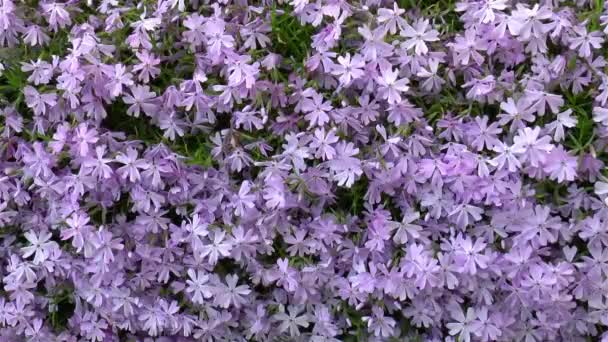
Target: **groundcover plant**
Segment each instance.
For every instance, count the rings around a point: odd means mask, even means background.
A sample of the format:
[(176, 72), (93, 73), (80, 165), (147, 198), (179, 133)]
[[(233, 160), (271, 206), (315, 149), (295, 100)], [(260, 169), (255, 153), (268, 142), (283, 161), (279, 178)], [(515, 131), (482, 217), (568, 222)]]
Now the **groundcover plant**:
[(0, 0), (0, 341), (608, 341), (608, 179), (604, 177), (608, 151), (608, 9), (603, 0), (481, 1), (288, 0), (283, 1), (189, 0)]

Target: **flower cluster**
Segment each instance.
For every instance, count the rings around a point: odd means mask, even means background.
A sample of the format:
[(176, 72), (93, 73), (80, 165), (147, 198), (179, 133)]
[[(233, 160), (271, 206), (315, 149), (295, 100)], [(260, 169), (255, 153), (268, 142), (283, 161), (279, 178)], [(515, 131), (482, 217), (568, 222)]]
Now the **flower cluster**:
[(569, 341), (608, 340), (608, 179), (603, 175), (608, 156), (608, 63), (603, 56), (608, 32), (608, 8), (600, 1), (443, 0), (439, 1), (341, 0), (286, 0), (30, 1), (0, 0), (0, 341), (364, 341)]

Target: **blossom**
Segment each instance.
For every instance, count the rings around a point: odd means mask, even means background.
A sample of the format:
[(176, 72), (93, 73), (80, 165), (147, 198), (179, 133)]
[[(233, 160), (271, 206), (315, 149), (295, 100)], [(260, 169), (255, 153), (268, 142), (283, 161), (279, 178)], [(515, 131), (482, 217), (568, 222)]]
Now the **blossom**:
[(94, 243), (95, 247), (97, 250), (95, 259), (103, 262), (104, 266), (110, 263), (115, 260), (115, 256), (114, 251), (118, 251), (123, 250), (124, 246), (121, 238), (115, 238), (111, 232), (101, 227), (100, 231), (97, 232), (97, 237)]
[(116, 156), (115, 160), (120, 163), (124, 165), (117, 169), (116, 171), (122, 179), (129, 179), (129, 181), (134, 182), (138, 181), (141, 177), (139, 170), (147, 170), (150, 166), (146, 161), (142, 159), (138, 159), (138, 151), (132, 148), (128, 148), (126, 153), (120, 153)]
[(604, 41), (602, 37), (600, 32), (592, 32), (588, 33), (584, 27), (574, 26), (573, 30), (578, 36), (571, 38), (570, 49), (579, 49), (578, 54), (581, 57), (585, 58), (591, 56), (591, 48), (598, 49)]
[(421, 67), (417, 74), (418, 77), (425, 78), (425, 80), (422, 84), (422, 87), (428, 91), (433, 91), (440, 90), (442, 86), (445, 82), (442, 77), (438, 75), (439, 61), (432, 58), (429, 62), (428, 69), (424, 67)]
[(262, 49), (271, 43), (271, 41), (267, 34), (271, 31), (271, 27), (267, 23), (261, 22), (260, 23), (252, 22), (241, 30), (241, 34), (247, 38), (243, 46), (249, 48), (253, 49), (257, 48), (258, 43)]
[(453, 47), (455, 58), (459, 64), (465, 65), (469, 64), (471, 59), (478, 64), (483, 64), (484, 58), (479, 51), (483, 51), (487, 49), (485, 44), (483, 41), (476, 39), (477, 32), (471, 28), (465, 31), (464, 37), (458, 36), (454, 43), (450, 43)]
[(223, 231), (215, 230), (213, 234), (213, 239), (211, 243), (203, 245), (200, 249), (200, 257), (203, 258), (208, 257), (210, 264), (215, 265), (220, 257), (226, 257), (230, 255), (230, 251), (232, 247), (231, 243), (225, 240), (226, 233)]
[(322, 95), (314, 92), (310, 99), (305, 99), (302, 106), (302, 111), (306, 112), (305, 119), (309, 121), (310, 127), (317, 126), (322, 126), (329, 122), (329, 117), (328, 112), (333, 109), (332, 105), (328, 102), (325, 102)]
[(556, 283), (556, 279), (552, 275), (548, 274), (543, 267), (539, 264), (535, 264), (530, 267), (529, 272), (522, 281), (522, 286), (529, 289), (533, 298), (539, 301), (542, 296), (549, 294), (554, 283)]
[(517, 4), (512, 17), (508, 22), (509, 31), (514, 35), (521, 36), (525, 41), (533, 37), (539, 38), (544, 34), (549, 31), (552, 26), (551, 24), (543, 22), (543, 20), (549, 20), (552, 16), (552, 11), (546, 6), (540, 6), (539, 4), (535, 4), (531, 9), (524, 4)]
[(474, 308), (469, 307), (466, 311), (466, 316), (462, 309), (458, 306), (457, 308), (451, 310), (451, 316), (456, 322), (449, 323), (445, 326), (449, 329), (449, 334), (453, 336), (458, 334), (460, 339), (466, 342), (471, 341), (471, 334), (477, 335), (479, 331), (480, 327), (480, 323), (476, 319), (477, 315)]
[(479, 321), (479, 332), (478, 336), (485, 341), (491, 340), (495, 340), (502, 335), (502, 333), (498, 326), (497, 321), (499, 315), (489, 315), (488, 307), (483, 307), (477, 311), (477, 317)]
[(498, 123), (494, 123), (488, 126), (488, 117), (485, 116), (480, 118), (478, 116), (475, 120), (475, 123), (470, 130), (471, 135), (473, 138), (472, 145), (479, 151), (484, 149), (484, 146), (489, 149), (492, 149), (494, 145), (498, 144), (498, 139), (496, 137), (502, 130), (499, 128)]
[(242, 183), (237, 197), (236, 197), (233, 205), (235, 209), (235, 214), (239, 216), (244, 216), (246, 209), (250, 209), (255, 207), (255, 195), (249, 193), (251, 189), (251, 184), (247, 181)]
[(75, 134), (74, 139), (76, 142), (76, 147), (79, 152), (80, 156), (87, 156), (89, 152), (89, 144), (95, 144), (99, 139), (97, 136), (97, 131), (94, 129), (88, 129), (86, 124), (83, 123), (78, 126)]
[(248, 56), (240, 56), (233, 59), (229, 64), (229, 69), (228, 67), (229, 75), (229, 85), (236, 86), (244, 82), (246, 88), (251, 89), (255, 83), (256, 79), (259, 72), (259, 63), (248, 64), (252, 59)]
[(143, 110), (147, 115), (151, 116), (156, 112), (157, 106), (153, 101), (155, 97), (155, 93), (150, 91), (149, 86), (136, 86), (130, 88), (132, 95), (128, 95), (128, 94), (123, 97), (123, 102), (130, 105), (126, 112), (128, 115), (132, 115), (139, 118), (140, 110)]
[(25, 43), (29, 44), (31, 46), (43, 45), (47, 45), (50, 41), (50, 37), (44, 32), (40, 26), (36, 25), (30, 25), (27, 29), (23, 39)]
[[(38, 58), (37, 61), (31, 61), (28, 63), (22, 63), (21, 71), (33, 73), (27, 78), (28, 82), (32, 82), (36, 85), (44, 84), (48, 84), (53, 76), (54, 66), (51, 64)], [(29, 91), (33, 94), (34, 93), (30, 90)]]
[(593, 107), (593, 121), (596, 122), (601, 123), (606, 126), (608, 126), (608, 108), (597, 107)]
[(204, 298), (209, 298), (213, 296), (212, 289), (211, 285), (206, 285), (208, 281), (209, 277), (201, 272), (198, 272), (190, 268), (187, 272), (190, 279), (186, 281), (187, 286), (185, 291), (188, 293), (192, 293), (192, 302), (199, 304), (204, 304)]
[(481, 214), (483, 213), (483, 209), (477, 207), (469, 204), (462, 204), (455, 207), (453, 211), (449, 213), (449, 216), (454, 217), (457, 225), (461, 227), (465, 227), (469, 224), (469, 220), (478, 221), (481, 219)]
[(526, 90), (525, 103), (529, 106), (529, 110), (531, 110), (537, 113), (542, 117), (545, 113), (547, 105), (551, 111), (551, 112), (555, 113), (559, 112), (559, 108), (564, 104), (563, 98), (559, 95), (547, 93), (542, 91), (534, 90)]
[(58, 31), (59, 28), (63, 28), (72, 24), (71, 20), (70, 15), (65, 8), (65, 4), (53, 2), (49, 3), (41, 4), (43, 11), (48, 22), (50, 26), (53, 31)]
[(141, 61), (133, 67), (132, 72), (139, 72), (138, 79), (147, 84), (151, 79), (155, 78), (159, 75), (161, 70), (156, 66), (160, 64), (160, 59), (147, 51), (148, 50), (144, 50), (136, 53), (136, 57)]
[(502, 102), (500, 105), (501, 110), (505, 112), (499, 115), (499, 124), (504, 125), (510, 122), (510, 131), (513, 132), (525, 128), (526, 122), (533, 122), (535, 118), (533, 114), (526, 111), (526, 106), (521, 99), (515, 102), (513, 98), (508, 98), (506, 102)]
[(540, 127), (534, 127), (533, 129), (529, 127), (526, 127), (522, 130), (518, 131), (518, 133), (514, 138), (514, 148), (523, 150), (520, 160), (523, 162), (529, 161), (532, 166), (537, 167), (546, 160), (547, 154), (555, 147), (550, 142), (550, 137), (544, 136), (539, 138), (540, 132)]
[(215, 59), (218, 59), (221, 54), (222, 48), (231, 48), (234, 44), (234, 38), (230, 35), (225, 33), (225, 23), (220, 19), (206, 21), (204, 25), (204, 33), (207, 38), (206, 41), (207, 47), (211, 56)]
[(473, 13), (475, 17), (480, 19), (481, 22), (485, 24), (489, 23), (494, 22), (496, 18), (496, 13), (493, 11), (501, 11), (506, 9), (508, 5), (507, 4), (507, 0), (490, 0), (484, 2), (477, 12)]
[(401, 30), (400, 35), (408, 39), (403, 43), (403, 47), (406, 49), (414, 48), (416, 55), (424, 55), (428, 53), (428, 48), (425, 42), (433, 42), (439, 40), (439, 32), (432, 29), (427, 31), (430, 22), (426, 19), (420, 19), (415, 22), (413, 27), (406, 23)]
[(237, 286), (238, 276), (234, 275), (226, 275), (226, 287), (223, 284), (214, 290), (215, 294), (214, 302), (221, 307), (226, 308), (232, 305), (238, 308), (247, 302), (243, 296), (246, 296), (252, 292), (247, 285), (243, 285)]
[(378, 9), (378, 15), (377, 19), (379, 23), (383, 23), (389, 33), (393, 34), (397, 33), (397, 29), (399, 28), (401, 29), (407, 25), (403, 15), (405, 13), (405, 9), (399, 8), (397, 3), (393, 3), (393, 9), (381, 8)]
[(85, 239), (89, 237), (89, 233), (90, 233), (93, 227), (90, 225), (88, 225), (90, 218), (84, 214), (76, 212), (66, 219), (66, 223), (69, 228), (62, 230), (61, 235), (62, 240), (72, 239), (72, 246), (76, 248), (79, 251), (81, 251), (85, 245)]
[(25, 98), (26, 103), (28, 107), (32, 108), (35, 114), (39, 115), (43, 115), (47, 112), (48, 108), (54, 106), (57, 102), (57, 98), (56, 94), (52, 93), (41, 94), (34, 88), (30, 86), (26, 86), (23, 91)]
[(132, 79), (132, 74), (126, 71), (126, 67), (121, 64), (117, 64), (111, 74), (112, 78), (110, 82), (106, 86), (110, 92), (111, 95), (115, 97), (123, 93), (123, 86), (132, 86), (134, 83)]
[(152, 308), (147, 308), (139, 315), (138, 319), (143, 322), (145, 330), (152, 336), (156, 336), (164, 329), (165, 320), (160, 310), (154, 307), (150, 307)]
[(521, 167), (521, 163), (517, 157), (518, 154), (522, 154), (526, 151), (523, 146), (515, 145), (509, 146), (501, 142), (495, 145), (493, 150), (499, 154), (491, 161), (501, 171), (506, 165), (509, 172), (514, 172)]
[(280, 322), (278, 329), (279, 332), (283, 332), (289, 330), (290, 336), (295, 337), (300, 335), (299, 327), (307, 328), (309, 326), (309, 322), (308, 318), (306, 314), (299, 315), (302, 311), (303, 308), (298, 306), (288, 306), (286, 310), (281, 306), (282, 310), (272, 316), (274, 320)]
[(317, 128), (315, 132), (313, 140), (311, 143), (310, 147), (316, 150), (315, 157), (320, 158), (327, 160), (333, 159), (336, 153), (335, 149), (331, 145), (339, 141), (339, 138), (335, 135), (335, 131), (331, 130), (326, 134), (324, 128)]
[(486, 244), (482, 239), (478, 239), (473, 242), (469, 237), (459, 239), (458, 243), (458, 247), (455, 252), (455, 261), (461, 265), (463, 271), (473, 274), (477, 273), (477, 267), (483, 269), (487, 268), (488, 258), (487, 256), (480, 254), (485, 248)]
[(83, 167), (91, 169), (91, 174), (98, 178), (104, 178), (106, 179), (111, 177), (113, 173), (113, 169), (108, 165), (113, 160), (104, 157), (106, 151), (106, 147), (102, 145), (95, 148), (95, 157), (91, 157), (87, 158), (83, 161)]
[(358, 32), (365, 40), (361, 49), (362, 53), (366, 60), (376, 60), (380, 56), (385, 56), (391, 53), (393, 48), (390, 44), (384, 41), (384, 38), (386, 34), (385, 28), (381, 27), (377, 27), (372, 31), (368, 26), (362, 25), (364, 26), (358, 28)]
[(369, 330), (373, 331), (374, 336), (386, 338), (391, 336), (393, 334), (393, 330), (396, 324), (396, 321), (390, 317), (386, 317), (383, 310), (376, 306), (372, 308), (373, 316), (367, 316), (363, 318), (366, 322)]
[(565, 128), (571, 128), (575, 127), (578, 121), (577, 118), (574, 118), (571, 116), (573, 112), (569, 109), (562, 112), (558, 113), (555, 121), (546, 125), (549, 132), (554, 132), (553, 139), (556, 143), (562, 141), (565, 137)]
[(357, 54), (353, 56), (352, 61), (350, 55), (348, 52), (344, 57), (340, 56), (338, 58), (338, 63), (333, 69), (332, 74), (339, 76), (339, 80), (341, 84), (345, 85), (349, 85), (353, 79), (357, 79), (363, 76), (364, 72), (362, 69), (365, 64), (361, 56)]
[(573, 181), (576, 175), (578, 166), (578, 161), (576, 157), (572, 156), (561, 147), (552, 150), (544, 164), (544, 170), (549, 174), (550, 178), (556, 180), (560, 183), (564, 181)]
[(34, 254), (33, 264), (37, 265), (44, 261), (48, 258), (52, 248), (56, 248), (57, 244), (53, 241), (49, 241), (52, 235), (53, 234), (47, 233), (42, 233), (37, 236), (34, 232), (25, 233), (25, 237), (32, 246), (23, 247), (22, 249), (24, 258), (27, 258)]
[(388, 67), (383, 67), (385, 68), (381, 68), (381, 77), (377, 77), (377, 81), (380, 86), (378, 90), (379, 94), (382, 98), (387, 100), (389, 104), (399, 103), (401, 99), (400, 93), (407, 92), (409, 88), (407, 85), (410, 81), (406, 78), (397, 79), (399, 72)]
[(335, 178), (339, 185), (343, 185), (347, 187), (351, 187), (355, 180), (355, 177), (362, 175), (362, 171), (359, 160), (352, 157), (359, 152), (352, 143), (341, 142), (336, 147), (337, 158), (332, 159), (329, 163), (330, 168), (335, 174)]

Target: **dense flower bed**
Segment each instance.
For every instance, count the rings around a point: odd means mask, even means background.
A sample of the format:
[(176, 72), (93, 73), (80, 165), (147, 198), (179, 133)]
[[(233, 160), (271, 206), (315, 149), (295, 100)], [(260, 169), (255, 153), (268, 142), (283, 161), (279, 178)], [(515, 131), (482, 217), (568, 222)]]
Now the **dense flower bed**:
[(337, 0), (103, 1), (0, 0), (0, 341), (203, 341), (390, 341), (608, 341), (608, 180), (603, 176), (608, 138), (608, 64), (605, 58), (608, 12), (601, 1), (423, 1)]

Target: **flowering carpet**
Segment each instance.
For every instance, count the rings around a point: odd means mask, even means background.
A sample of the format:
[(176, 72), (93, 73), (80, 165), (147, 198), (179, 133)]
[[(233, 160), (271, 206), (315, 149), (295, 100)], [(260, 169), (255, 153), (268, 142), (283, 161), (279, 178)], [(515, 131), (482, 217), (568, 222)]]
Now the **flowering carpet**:
[(384, 0), (156, 0), (0, 0), (0, 341), (608, 341), (608, 148), (608, 7), (603, 0), (537, 1), (485, 0), (396, 1)]

